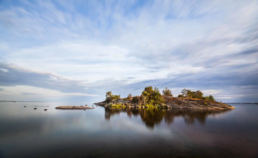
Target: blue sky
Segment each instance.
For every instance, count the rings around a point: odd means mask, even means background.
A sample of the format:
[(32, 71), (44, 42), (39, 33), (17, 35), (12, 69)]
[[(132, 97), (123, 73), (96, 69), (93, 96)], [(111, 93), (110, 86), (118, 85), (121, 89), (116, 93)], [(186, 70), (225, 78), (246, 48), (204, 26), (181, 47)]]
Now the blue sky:
[(214, 95), (216, 100), (228, 102), (249, 102), (258, 101), (258, 0), (227, 0), (219, 1), (185, 0), (166, 1), (142, 0), (116, 1), (112, 0), (102, 1), (78, 1), (58, 0), (54, 1), (0, 0), (0, 99), (55, 101), (67, 99), (72, 100), (104, 99), (105, 92), (110, 91), (123, 97), (127, 96), (129, 92), (135, 95), (139, 95), (145, 87), (151, 85), (161, 90), (167, 87), (171, 89), (174, 95), (178, 95), (183, 88), (194, 90), (202, 90), (205, 95)]

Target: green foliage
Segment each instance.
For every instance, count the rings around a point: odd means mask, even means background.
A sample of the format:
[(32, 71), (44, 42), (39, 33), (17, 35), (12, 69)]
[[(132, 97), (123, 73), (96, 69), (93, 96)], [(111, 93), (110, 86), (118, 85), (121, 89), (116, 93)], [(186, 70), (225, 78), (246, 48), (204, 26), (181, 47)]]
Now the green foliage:
[(112, 96), (112, 92), (110, 91), (106, 93), (106, 98), (108, 98)]
[(171, 90), (166, 87), (162, 92), (163, 92), (163, 95), (164, 99), (168, 99), (172, 97), (173, 97)]
[(185, 89), (184, 88), (181, 92), (183, 97), (186, 97), (187, 95), (187, 90)]
[(181, 95), (178, 95), (179, 98), (183, 98), (184, 96), (180, 94)]
[(120, 95), (112, 95), (111, 99), (112, 97), (112, 101), (115, 100), (120, 99)]
[(177, 96), (179, 97), (183, 97), (192, 98), (203, 99), (203, 93), (199, 90), (195, 92), (196, 91), (192, 91), (187, 89), (184, 89), (180, 92), (183, 94)]
[(164, 103), (164, 100), (161, 94), (160, 95), (159, 89), (155, 87), (155, 88), (154, 90), (152, 86), (148, 86), (150, 87), (145, 87), (144, 92), (143, 90), (142, 95), (144, 99), (144, 103), (151, 104), (151, 105), (155, 104), (159, 104)]
[(109, 105), (113, 108), (126, 108), (126, 105), (122, 104), (123, 103), (120, 103), (116, 104), (111, 104)]
[(130, 93), (127, 98), (127, 100), (130, 100), (131, 102), (132, 98), (133, 98), (131, 93)]
[(162, 92), (163, 92), (163, 95), (172, 97), (173, 96), (171, 90), (166, 87)]
[(193, 98), (191, 97), (194, 96), (194, 92), (192, 92), (192, 91), (187, 89), (183, 89), (181, 92), (183, 97)]
[(133, 96), (132, 102), (134, 103), (138, 103), (139, 101), (138, 97), (136, 95), (134, 98)]
[(214, 97), (211, 95), (209, 96), (207, 96), (203, 97), (203, 100), (211, 101), (215, 101)]
[(203, 98), (203, 93), (199, 90), (197, 90), (196, 93), (196, 98), (201, 99)]
[(111, 91), (110, 91), (106, 93), (106, 101), (111, 102), (109, 101), (114, 101), (118, 99), (120, 99), (120, 95), (113, 95)]
[(209, 97), (210, 102), (211, 101), (215, 101), (214, 97), (211, 95)]
[(154, 108), (156, 107), (152, 104), (146, 104), (145, 106), (148, 108)]
[(193, 94), (191, 90), (187, 90), (186, 97), (191, 98)]

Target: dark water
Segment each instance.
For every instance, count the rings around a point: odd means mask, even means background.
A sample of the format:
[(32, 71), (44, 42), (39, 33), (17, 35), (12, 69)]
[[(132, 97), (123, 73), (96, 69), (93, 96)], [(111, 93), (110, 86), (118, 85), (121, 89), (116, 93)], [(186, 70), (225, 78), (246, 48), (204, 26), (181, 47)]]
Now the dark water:
[[(231, 104), (237, 108), (235, 110), (219, 112), (203, 111), (188, 111), (176, 110), (166, 111), (144, 110), (131, 110), (105, 109), (101, 107), (97, 107), (93, 110), (56, 110), (54, 107), (65, 104), (60, 103), (38, 102), (0, 102), (0, 158), (20, 158), (24, 157), (28, 158), (47, 157), (55, 158), (60, 157), (92, 158), (105, 157), (206, 157), (258, 157), (258, 105), (250, 104)], [(81, 105), (79, 102), (70, 105)], [(37, 110), (33, 110), (34, 106), (38, 106)]]

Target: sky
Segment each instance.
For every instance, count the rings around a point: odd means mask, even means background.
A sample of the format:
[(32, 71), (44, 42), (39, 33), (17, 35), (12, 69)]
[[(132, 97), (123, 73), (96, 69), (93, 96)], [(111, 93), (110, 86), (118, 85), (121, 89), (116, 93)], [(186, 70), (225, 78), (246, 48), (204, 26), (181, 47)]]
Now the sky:
[(206, 95), (213, 95), (217, 101), (230, 102), (258, 102), (258, 0), (175, 0), (73, 0), (39, 0), (35, 1), (23, 0), (0, 0), (0, 100), (39, 101), (71, 101), (104, 100), (107, 90), (125, 97), (130, 93), (134, 95), (140, 95), (144, 88), (148, 86), (158, 87), (161, 92), (166, 87), (172, 90), (174, 96), (180, 94), (182, 89), (201, 90)]

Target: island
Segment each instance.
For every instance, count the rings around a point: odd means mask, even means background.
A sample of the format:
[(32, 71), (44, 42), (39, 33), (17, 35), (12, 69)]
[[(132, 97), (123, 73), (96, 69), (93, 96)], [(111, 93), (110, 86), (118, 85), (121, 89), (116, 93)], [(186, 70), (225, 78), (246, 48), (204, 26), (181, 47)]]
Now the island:
[(153, 88), (152, 86), (147, 86), (139, 96), (133, 96), (130, 94), (125, 98), (121, 98), (120, 95), (113, 95), (111, 91), (107, 92), (106, 95), (106, 100), (101, 102), (95, 103), (94, 104), (96, 105), (103, 106), (107, 108), (141, 108), (170, 109), (184, 109), (207, 110), (215, 110), (219, 111), (220, 110), (234, 109), (236, 108), (232, 106), (221, 102), (216, 101), (212, 95), (207, 96), (203, 96), (203, 94), (200, 90), (196, 91), (192, 91), (187, 89), (184, 89), (180, 92), (183, 94), (181, 94), (176, 97), (174, 97), (171, 90), (167, 88), (166, 88), (162, 91), (162, 95), (157, 87)]
[(56, 107), (56, 109), (94, 109), (94, 107), (90, 108), (92, 107), (82, 106), (58, 106), (60, 107)]

